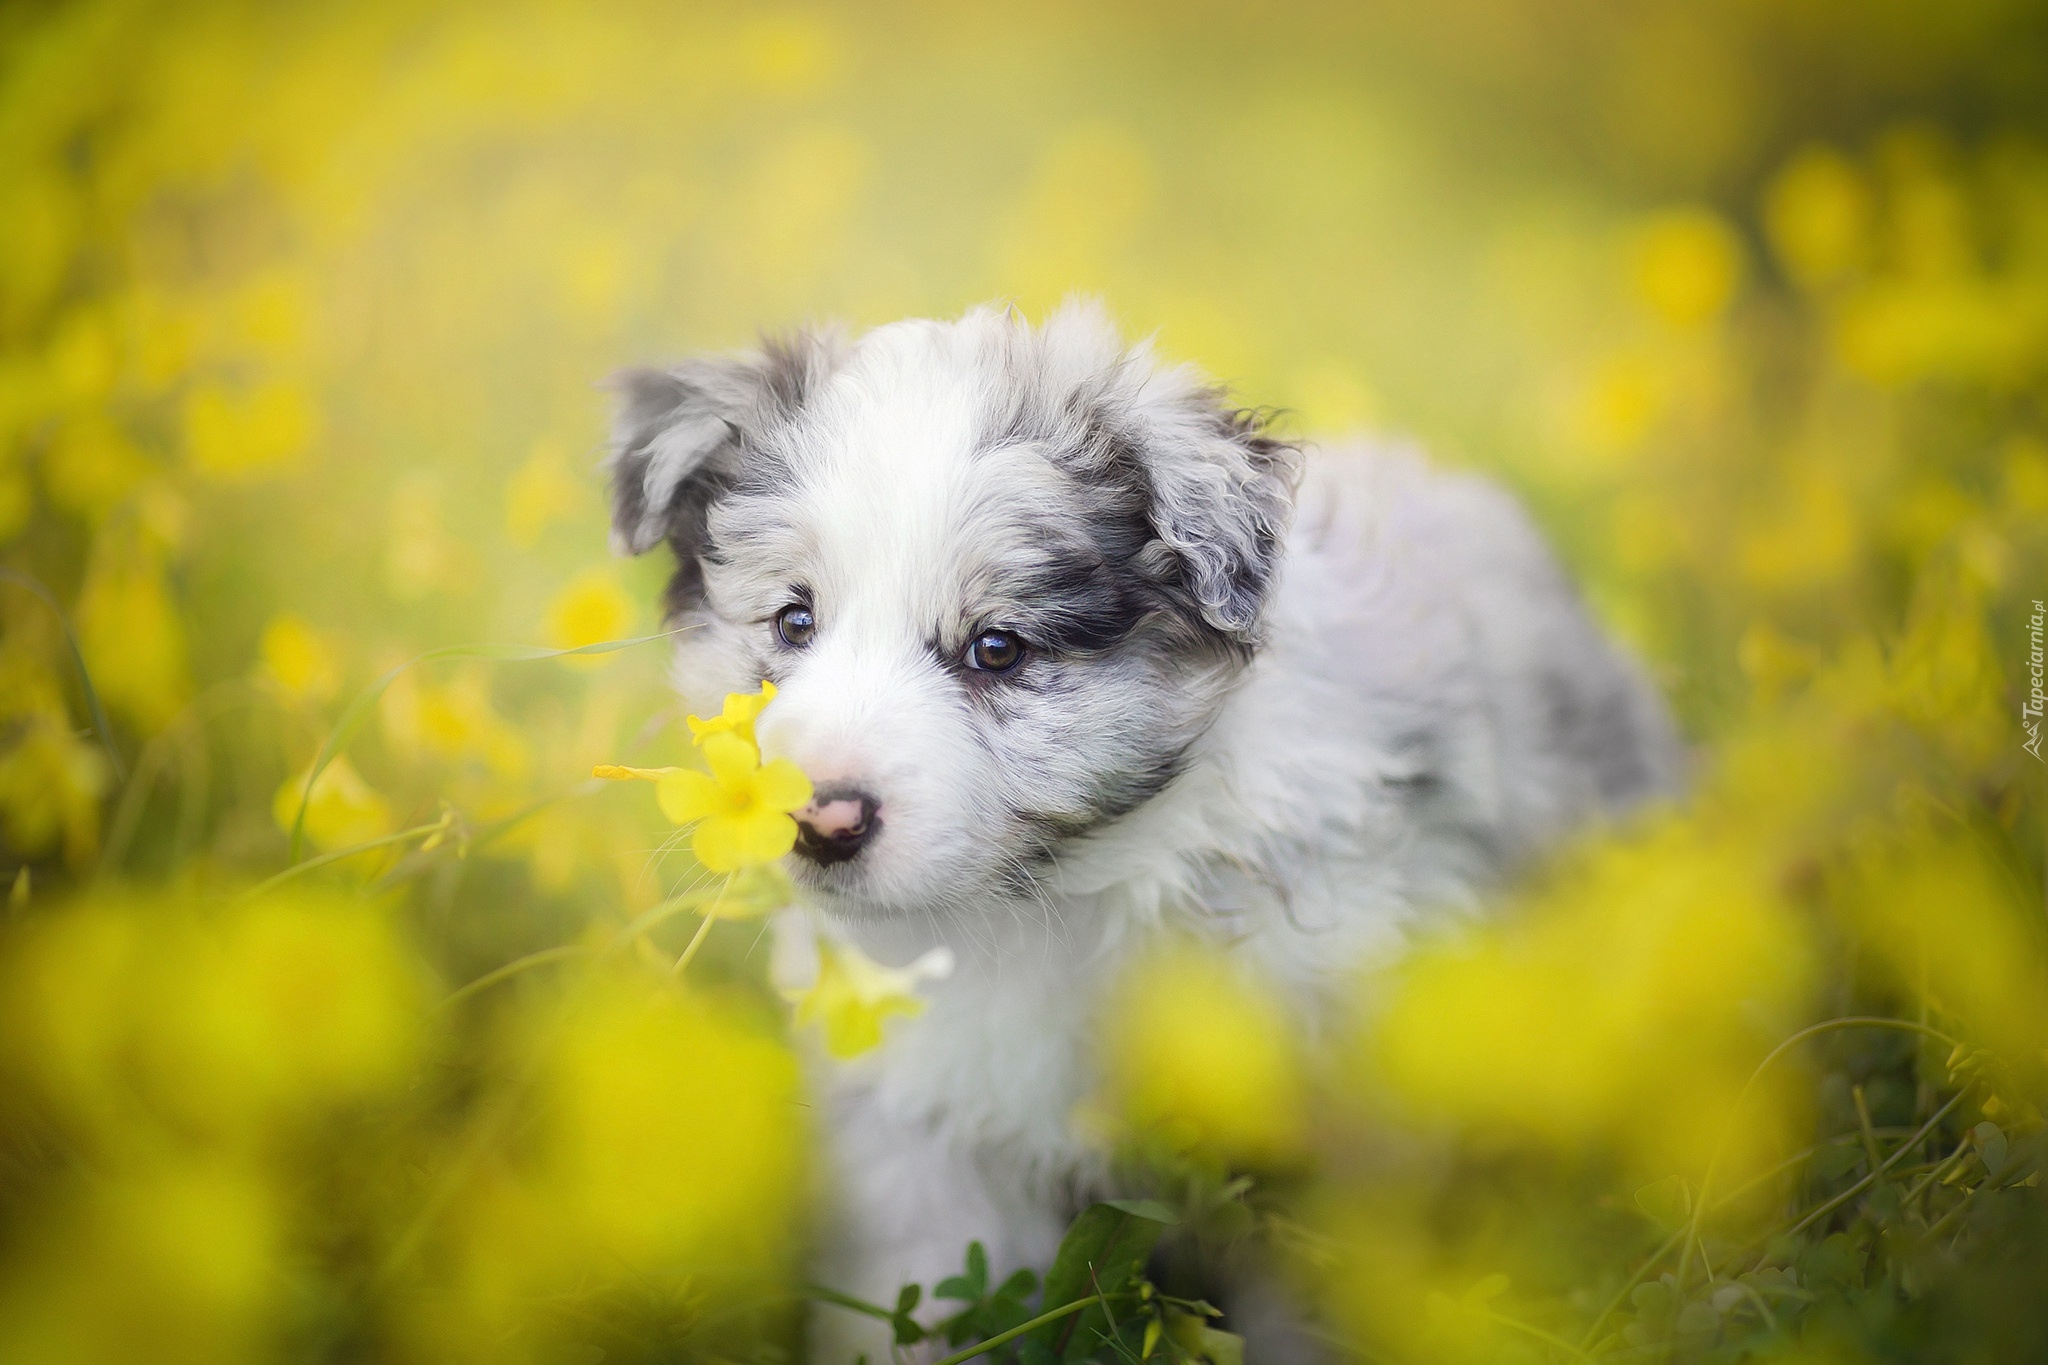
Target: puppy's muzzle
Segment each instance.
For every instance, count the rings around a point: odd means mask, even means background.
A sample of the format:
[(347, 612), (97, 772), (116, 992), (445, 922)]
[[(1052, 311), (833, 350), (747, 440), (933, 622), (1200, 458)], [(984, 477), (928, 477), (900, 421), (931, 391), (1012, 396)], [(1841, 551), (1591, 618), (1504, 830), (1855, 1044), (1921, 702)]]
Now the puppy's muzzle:
[(823, 866), (852, 859), (870, 842), (880, 827), (878, 802), (871, 795), (845, 784), (817, 789), (810, 803), (793, 814), (799, 828), (795, 852)]

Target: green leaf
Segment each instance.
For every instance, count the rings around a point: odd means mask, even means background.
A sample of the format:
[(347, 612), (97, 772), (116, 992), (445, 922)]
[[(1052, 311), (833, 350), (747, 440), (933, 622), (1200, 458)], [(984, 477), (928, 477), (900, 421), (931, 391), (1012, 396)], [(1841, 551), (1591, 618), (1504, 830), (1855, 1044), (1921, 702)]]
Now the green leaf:
[(934, 1287), (933, 1293), (935, 1298), (964, 1301), (972, 1303), (980, 1301), (981, 1296), (966, 1277), (956, 1275), (940, 1280)]
[[(1045, 1279), (1043, 1303), (1049, 1308), (1071, 1303), (1099, 1292), (1112, 1298), (1129, 1294), (1159, 1236), (1175, 1219), (1173, 1211), (1152, 1200), (1096, 1204), (1083, 1212), (1069, 1227)], [(1111, 1319), (1099, 1304), (1046, 1326), (1030, 1334), (1060, 1361), (1084, 1360), (1108, 1332)]]
[(1023, 1268), (1013, 1273), (995, 1292), (994, 1297), (998, 1299), (1009, 1299), (1026, 1300), (1038, 1290), (1038, 1277), (1030, 1268)]
[(1803, 1249), (1799, 1257), (1799, 1280), (1805, 1287), (1814, 1288), (1831, 1285), (1852, 1288), (1861, 1284), (1865, 1257), (1848, 1236), (1838, 1233)]
[(1838, 1180), (1867, 1161), (1860, 1147), (1848, 1144), (1839, 1144), (1823, 1148), (1814, 1155), (1809, 1164), (1811, 1174), (1822, 1183), (1831, 1183)]
[(1165, 1333), (1184, 1354), (1195, 1359), (1208, 1361), (1212, 1365), (1243, 1365), (1243, 1339), (1233, 1334), (1211, 1327), (1199, 1314), (1169, 1308), (1165, 1318)]
[(923, 1340), (926, 1334), (923, 1328), (910, 1316), (918, 1306), (922, 1296), (921, 1286), (907, 1283), (900, 1291), (895, 1311), (891, 1318), (896, 1344), (906, 1346), (915, 1344)]
[(1997, 1124), (1987, 1121), (1977, 1124), (1972, 1130), (1972, 1135), (1988, 1173), (1994, 1176), (2000, 1172), (2006, 1163), (2008, 1148), (2007, 1139)]
[(978, 1300), (986, 1291), (989, 1270), (987, 1256), (982, 1243), (976, 1240), (969, 1242), (966, 1255), (967, 1279), (973, 1290), (973, 1297)]
[(1675, 1327), (1679, 1333), (1691, 1335), (1702, 1335), (1718, 1331), (1722, 1322), (1721, 1314), (1708, 1302), (1696, 1301), (1687, 1304), (1677, 1317)]

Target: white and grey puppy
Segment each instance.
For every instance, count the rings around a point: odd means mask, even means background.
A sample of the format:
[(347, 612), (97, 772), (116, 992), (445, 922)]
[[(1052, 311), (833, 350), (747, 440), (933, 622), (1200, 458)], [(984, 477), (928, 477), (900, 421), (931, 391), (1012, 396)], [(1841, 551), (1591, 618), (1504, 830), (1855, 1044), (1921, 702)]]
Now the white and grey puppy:
[[(1089, 1035), (1102, 984), (1157, 935), (1192, 931), (1225, 942), (1313, 1017), (1420, 912), (1467, 904), (1500, 868), (1591, 814), (1623, 809), (1672, 785), (1678, 748), (1655, 695), (1600, 633), (1522, 513), (1497, 488), (1383, 447), (1330, 448), (1307, 460), (1197, 374), (1125, 343), (1098, 308), (1070, 304), (1036, 329), (1003, 309), (881, 327), (855, 340), (809, 333), (750, 354), (625, 373), (611, 465), (617, 544), (636, 554), (668, 541), (678, 561), (666, 608), (680, 625), (675, 682), (700, 710), (766, 677), (781, 690), (759, 727), (765, 754), (795, 759), (817, 784), (790, 870), (819, 924), (887, 963), (948, 946), (960, 964), (921, 1017), (897, 1023), (883, 1048), (824, 1077), (834, 1211), (817, 1275), (874, 1301), (955, 1270), (970, 1238), (985, 1242), (998, 1269), (1046, 1263), (1076, 1203), (1102, 1192), (1103, 1163), (1071, 1123), (1090, 1086)], [(888, 1356), (865, 1318), (822, 1316), (819, 1362)]]

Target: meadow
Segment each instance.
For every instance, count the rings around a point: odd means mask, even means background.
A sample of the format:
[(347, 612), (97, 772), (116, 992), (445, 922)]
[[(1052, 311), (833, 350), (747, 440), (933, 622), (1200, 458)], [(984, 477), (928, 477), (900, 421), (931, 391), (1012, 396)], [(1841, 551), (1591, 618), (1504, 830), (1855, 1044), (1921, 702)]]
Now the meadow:
[(2016, 1362), (2048, 1342), (2048, 773), (2040, 750), (2048, 492), (2048, 11), (2030, 3), (1503, 0), (1167, 5), (241, 3), (80, 0), (0, 8), (0, 1235), (0, 1359), (32, 1362), (798, 1360), (805, 1306), (841, 1298), (802, 1271), (816, 1185), (799, 1050), (854, 1056), (916, 1007), (917, 974), (840, 960), (793, 1003), (767, 985), (761, 915), (781, 892), (773, 873), (692, 840), (672, 785), (603, 781), (594, 767), (694, 768), (702, 750), (663, 679), (662, 564), (610, 556), (601, 473), (607, 373), (822, 318), (862, 326), (1006, 297), (1034, 317), (1078, 291), (1282, 417), (1291, 435), (1392, 432), (1514, 488), (1671, 701), (1694, 753), (1687, 800), (1576, 842), (1502, 892), (1496, 913), (1359, 982), (1355, 1020), (1311, 1050), (1254, 982), (1197, 953), (1151, 963), (1106, 1010), (1095, 1125), (1147, 1199), (1084, 1214), (1059, 1262), (996, 1285), (973, 1247), (955, 1277), (869, 1311), (928, 1361), (1016, 1330), (984, 1359), (1234, 1361), (1237, 1349), (1172, 1272), (1200, 1249), (1259, 1243), (1319, 1307), (1334, 1358), (1386, 1362)]

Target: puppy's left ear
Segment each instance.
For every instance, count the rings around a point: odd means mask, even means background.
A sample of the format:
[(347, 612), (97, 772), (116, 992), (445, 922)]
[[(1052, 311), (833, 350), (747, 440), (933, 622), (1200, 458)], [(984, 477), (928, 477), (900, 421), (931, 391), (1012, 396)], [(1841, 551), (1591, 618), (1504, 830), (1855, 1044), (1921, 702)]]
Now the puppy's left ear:
[(1221, 390), (1203, 388), (1179, 396), (1166, 414), (1154, 411), (1144, 464), (1150, 488), (1150, 517), (1157, 542), (1177, 561), (1179, 585), (1204, 623), (1242, 645), (1256, 643), (1260, 617), (1277, 572), (1303, 463), (1299, 448), (1268, 433), (1264, 415), (1229, 407)]
[(699, 358), (664, 369), (631, 369), (615, 375), (611, 383), (618, 396), (607, 468), (611, 487), (614, 547), (623, 553), (641, 554), (667, 539), (685, 565), (702, 549), (704, 511), (774, 428), (792, 418), (835, 366), (841, 347), (837, 332), (805, 332), (783, 339), (766, 339), (758, 352)]

